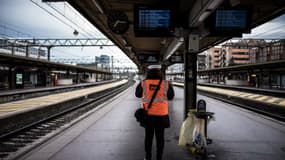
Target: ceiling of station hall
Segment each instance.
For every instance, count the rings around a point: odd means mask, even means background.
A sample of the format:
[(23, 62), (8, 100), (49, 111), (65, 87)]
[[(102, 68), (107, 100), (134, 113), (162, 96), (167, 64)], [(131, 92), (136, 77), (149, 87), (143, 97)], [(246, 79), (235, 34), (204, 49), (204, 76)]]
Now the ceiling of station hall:
[[(253, 28), (266, 22), (284, 13), (285, 9), (285, 0), (207, 0), (133, 0), (67, 0), (70, 4), (97, 28), (110, 39), (141, 69), (145, 68), (144, 64), (139, 61), (139, 55), (144, 54), (157, 54), (161, 61), (163, 61), (163, 57), (167, 48), (173, 40), (176, 36), (163, 37), (136, 37), (135, 35), (133, 26), (134, 22), (134, 5), (142, 5), (161, 6), (170, 8), (175, 12), (174, 17), (176, 25), (175, 28), (183, 28), (183, 34), (193, 32), (199, 34), (199, 51), (202, 51), (208, 48), (233, 37), (225, 36), (211, 36), (207, 35), (207, 30), (205, 30), (205, 24), (197, 19), (205, 12), (211, 12), (214, 10), (209, 10), (209, 6), (213, 5), (220, 6), (236, 6), (243, 5), (250, 6), (252, 10), (250, 28)], [(117, 34), (111, 31), (107, 23), (109, 14), (115, 10), (121, 11), (126, 14), (130, 23), (129, 28), (124, 34)], [(178, 50), (178, 54), (182, 54), (184, 50), (183, 44)], [(178, 37), (182, 35), (176, 30), (175, 35)], [(63, 1), (61, 0), (46, 0), (49, 1)], [(166, 65), (170, 65), (168, 61)]]

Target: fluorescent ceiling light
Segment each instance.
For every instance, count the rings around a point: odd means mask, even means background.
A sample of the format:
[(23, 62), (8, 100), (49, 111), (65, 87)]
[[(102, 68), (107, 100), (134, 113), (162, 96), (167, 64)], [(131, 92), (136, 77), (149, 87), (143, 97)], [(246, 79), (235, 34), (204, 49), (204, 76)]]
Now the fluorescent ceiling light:
[(104, 14), (103, 8), (99, 5), (100, 4), (95, 1), (97, 0), (92, 0), (93, 3), (97, 8), (100, 12), (100, 13)]
[(212, 0), (212, 1), (207, 8), (211, 10), (215, 10), (224, 0)]
[(184, 38), (182, 37), (178, 38), (175, 38), (168, 47), (164, 56), (164, 60), (166, 60), (180, 47), (184, 42)]
[(211, 11), (206, 10), (206, 11), (202, 13), (203, 14), (199, 17), (198, 21), (200, 22), (203, 22), (211, 13)]

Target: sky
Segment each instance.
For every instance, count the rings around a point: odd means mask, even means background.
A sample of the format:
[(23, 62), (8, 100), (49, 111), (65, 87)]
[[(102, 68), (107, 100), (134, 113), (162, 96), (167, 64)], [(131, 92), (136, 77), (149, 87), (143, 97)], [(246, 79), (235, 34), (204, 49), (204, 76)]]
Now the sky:
[[(18, 37), (41, 38), (104, 38), (106, 37), (88, 22), (75, 10), (65, 2), (55, 3), (42, 3), (41, 0), (0, 0), (0, 36), (11, 35)], [(98, 47), (66, 47), (64, 48), (53, 48), (51, 52), (52, 59), (60, 59), (64, 58), (77, 59), (95, 59), (94, 57), (104, 54), (115, 57), (115, 66), (136, 67), (118, 47), (104, 47), (101, 49)], [(285, 15), (283, 15), (265, 24), (252, 29), (251, 34), (243, 34), (243, 38), (257, 38), (276, 39), (285, 38)], [(75, 28), (80, 33), (77, 36), (73, 35)]]
[(252, 29), (250, 34), (243, 34), (243, 38), (247, 38), (264, 39), (284, 39), (285, 37), (285, 14), (283, 14), (283, 15), (276, 18), (268, 22), (257, 27), (253, 29)]
[[(41, 0), (0, 0), (0, 36), (11, 35), (18, 38), (107, 38), (81, 16), (79, 13), (66, 3), (50, 3), (49, 5), (46, 3), (42, 3)], [(126, 55), (117, 47), (103, 47), (103, 50), (98, 47), (59, 47), (51, 49), (51, 59), (86, 59), (95, 60), (95, 56), (105, 55), (114, 56), (114, 65), (124, 67), (136, 67)], [(80, 33), (76, 36), (73, 33), (75, 29)], [(60, 15), (57, 11), (62, 13)]]

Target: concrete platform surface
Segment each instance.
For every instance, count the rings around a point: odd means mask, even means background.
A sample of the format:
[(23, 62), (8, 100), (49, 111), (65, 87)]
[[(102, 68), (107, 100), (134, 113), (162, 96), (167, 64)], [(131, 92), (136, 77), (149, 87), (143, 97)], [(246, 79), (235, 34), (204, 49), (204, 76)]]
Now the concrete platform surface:
[(215, 154), (215, 160), (285, 160), (285, 123), (261, 115), (238, 107), (230, 104), (227, 104), (217, 100), (203, 96), (199, 96), (197, 97), (206, 100), (207, 104), (208, 110), (216, 113), (216, 120), (209, 124), (208, 136), (213, 139), (213, 144), (209, 145), (208, 148), (209, 152)]
[[(133, 116), (134, 111), (138, 108), (140, 99), (135, 98), (134, 93), (135, 86), (116, 99), (111, 101), (108, 105), (90, 116), (73, 127), (52, 140), (25, 158), (31, 160), (67, 160), (142, 160), (144, 156), (144, 129), (139, 127)], [(283, 123), (243, 109), (213, 99), (198, 95), (198, 99), (206, 99), (208, 111), (215, 112), (216, 121), (210, 122), (208, 130), (208, 136), (213, 139), (213, 144), (208, 146), (209, 153), (215, 156), (209, 159), (218, 160), (285, 160), (285, 124)], [(166, 130), (165, 156), (163, 160), (189, 160), (196, 159), (184, 148), (177, 147), (178, 137), (183, 115), (183, 88), (175, 88), (175, 98), (170, 104), (170, 108), (171, 128)]]
[[(46, 144), (39, 148), (29, 155), (22, 159), (37, 160), (98, 160), (143, 160), (144, 156), (144, 129), (138, 125), (133, 115), (135, 110), (140, 106), (140, 99), (134, 96), (135, 86), (134, 86), (125, 93), (110, 103), (106, 106), (71, 128), (66, 131)], [(174, 160), (189, 160), (193, 159), (187, 149), (178, 147), (177, 145), (180, 126), (182, 122), (183, 108), (183, 99), (181, 98), (183, 93), (181, 91), (177, 96), (170, 104), (171, 120), (171, 129), (166, 129), (165, 144), (165, 153), (164, 155), (165, 159)], [(154, 140), (153, 154), (155, 155), (155, 142)]]

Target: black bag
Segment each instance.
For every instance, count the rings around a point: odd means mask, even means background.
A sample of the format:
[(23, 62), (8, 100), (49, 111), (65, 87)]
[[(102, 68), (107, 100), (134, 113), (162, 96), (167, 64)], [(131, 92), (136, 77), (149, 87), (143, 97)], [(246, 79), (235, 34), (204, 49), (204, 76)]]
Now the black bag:
[[(147, 122), (147, 112), (144, 108), (140, 108), (136, 110), (134, 115), (136, 119), (140, 124), (140, 126), (145, 127)], [(151, 103), (152, 105), (153, 100), (157, 93), (160, 87), (162, 80), (161, 78), (158, 85), (158, 86), (155, 91), (148, 106), (148, 109), (152, 108), (151, 107)]]
[(141, 108), (140, 108), (136, 110), (135, 113), (135, 117), (138, 123), (139, 121), (140, 125), (140, 126), (145, 127), (145, 126), (147, 119), (147, 114), (145, 109)]
[(162, 123), (164, 128), (170, 128), (170, 120), (168, 114), (167, 116), (163, 116), (162, 119)]

